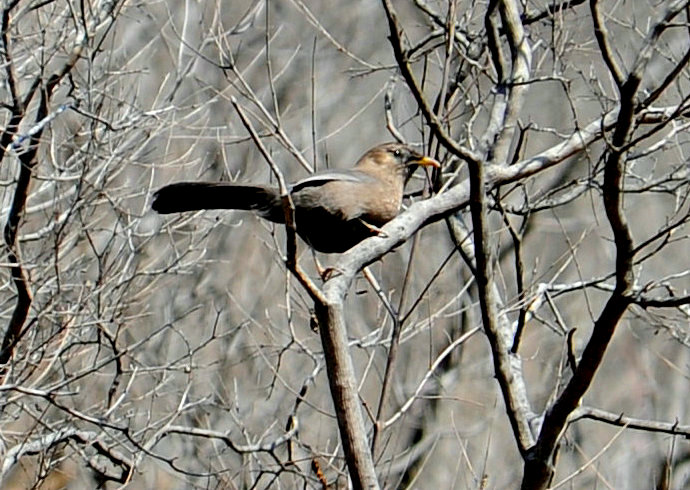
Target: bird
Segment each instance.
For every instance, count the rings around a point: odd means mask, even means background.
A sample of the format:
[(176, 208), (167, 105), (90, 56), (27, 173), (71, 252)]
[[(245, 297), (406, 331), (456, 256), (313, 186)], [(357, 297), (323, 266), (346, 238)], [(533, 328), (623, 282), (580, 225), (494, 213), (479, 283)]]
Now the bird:
[[(423, 155), (404, 144), (393, 142), (376, 146), (367, 151), (351, 169), (337, 170), (331, 169), (318, 172), (287, 186), (294, 208), (294, 220), (297, 234), (314, 250), (324, 253), (343, 253), (366, 238), (381, 233), (380, 228), (399, 214), (403, 199), (404, 187), (418, 166), (441, 167), (435, 159)], [(279, 188), (263, 185), (256, 185), (228, 182), (179, 182), (162, 187), (153, 196), (152, 209), (162, 214), (215, 209), (249, 210), (274, 223), (285, 223), (285, 212)]]

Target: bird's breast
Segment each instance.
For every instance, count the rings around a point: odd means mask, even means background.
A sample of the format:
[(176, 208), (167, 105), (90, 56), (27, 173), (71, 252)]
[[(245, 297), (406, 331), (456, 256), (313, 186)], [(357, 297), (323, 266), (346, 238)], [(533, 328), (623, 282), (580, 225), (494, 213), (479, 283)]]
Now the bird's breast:
[(392, 192), (389, 191), (387, 194), (379, 194), (378, 198), (363, 210), (362, 214), (362, 218), (374, 225), (382, 225), (396, 217), (400, 209), (402, 198), (402, 193)]

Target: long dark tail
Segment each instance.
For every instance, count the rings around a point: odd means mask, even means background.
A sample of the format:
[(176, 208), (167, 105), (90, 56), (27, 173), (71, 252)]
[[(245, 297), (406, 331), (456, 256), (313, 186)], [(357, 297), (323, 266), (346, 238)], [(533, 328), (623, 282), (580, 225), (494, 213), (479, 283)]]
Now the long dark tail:
[(188, 211), (212, 209), (225, 209), (252, 210), (256, 211), (263, 217), (272, 221), (281, 222), (283, 214), (280, 197), (274, 189), (260, 186), (254, 186), (226, 183), (194, 182), (180, 182), (163, 187), (155, 193), (152, 205), (152, 209), (162, 214), (167, 214)]

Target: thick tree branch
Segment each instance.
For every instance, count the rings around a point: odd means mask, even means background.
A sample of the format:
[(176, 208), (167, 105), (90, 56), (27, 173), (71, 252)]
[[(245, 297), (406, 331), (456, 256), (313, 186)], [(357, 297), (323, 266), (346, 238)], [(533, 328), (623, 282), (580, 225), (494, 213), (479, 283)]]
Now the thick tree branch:
[(492, 111), (492, 122), (489, 124), (495, 126), (496, 137), (492, 145), (489, 149), (489, 162), (508, 165), (509, 154), (518, 125), (518, 119), (529, 85), (525, 82), (529, 80), (531, 65), (531, 50), (519, 15), (517, 2), (513, 0), (499, 0), (498, 9), (511, 53), (511, 67), (509, 73), (506, 67), (503, 71), (511, 74), (504, 80), (499, 80), (499, 85), (496, 89), (498, 94), (503, 90), (507, 91), (505, 101), (500, 100), (500, 111)]
[(326, 288), (324, 292), (327, 299), (325, 303), (315, 303), (316, 313), (319, 323), (319, 331), (326, 361), (329, 384), (340, 431), (341, 440), (347, 462), (353, 489), (375, 489), (379, 487), (374, 465), (366, 435), (366, 431), (361, 411), (353, 362), (349, 349), (343, 305), (344, 296), (333, 290)]

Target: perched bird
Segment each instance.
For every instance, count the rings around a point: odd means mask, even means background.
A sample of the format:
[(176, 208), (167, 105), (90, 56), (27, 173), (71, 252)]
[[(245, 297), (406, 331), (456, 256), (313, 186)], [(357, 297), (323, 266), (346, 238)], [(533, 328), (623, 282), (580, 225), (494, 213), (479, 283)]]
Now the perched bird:
[[(289, 185), (289, 190), (293, 204), (296, 229), (300, 237), (317, 251), (328, 253), (342, 253), (366, 238), (376, 234), (378, 229), (398, 214), (402, 205), (404, 185), (418, 166), (439, 167), (439, 163), (433, 159), (422, 155), (403, 144), (387, 143), (372, 148), (361, 157), (351, 170), (324, 170)], [(180, 182), (163, 187), (155, 193), (152, 208), (159, 213), (163, 214), (206, 209), (225, 209), (252, 210), (263, 218), (276, 223), (285, 223), (285, 215), (280, 193), (277, 187), (222, 182)]]

